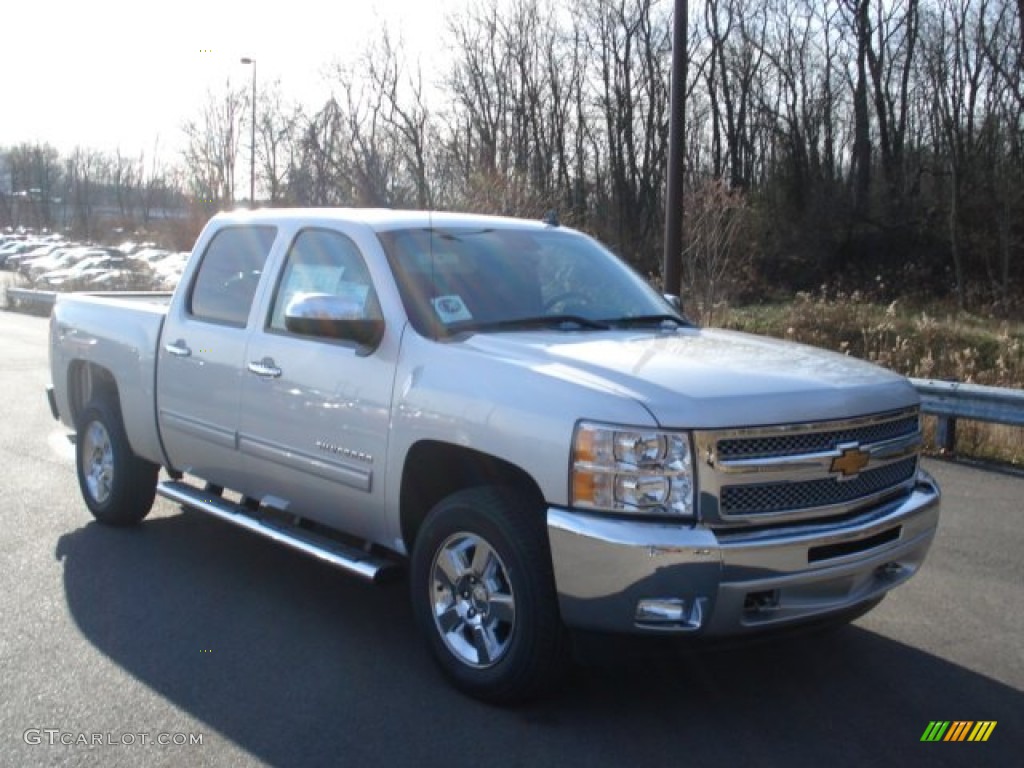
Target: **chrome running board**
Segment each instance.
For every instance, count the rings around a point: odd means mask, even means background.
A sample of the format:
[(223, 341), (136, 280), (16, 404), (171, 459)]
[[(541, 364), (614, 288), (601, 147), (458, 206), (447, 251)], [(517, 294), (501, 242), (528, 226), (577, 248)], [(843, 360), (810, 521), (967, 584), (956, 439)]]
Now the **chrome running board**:
[(389, 575), (397, 571), (397, 564), (354, 547), (306, 530), (256, 518), (251, 509), (222, 498), (209, 490), (200, 489), (183, 482), (171, 480), (158, 483), (156, 492), (161, 496), (188, 508), (197, 510), (275, 541), (374, 583), (380, 583)]

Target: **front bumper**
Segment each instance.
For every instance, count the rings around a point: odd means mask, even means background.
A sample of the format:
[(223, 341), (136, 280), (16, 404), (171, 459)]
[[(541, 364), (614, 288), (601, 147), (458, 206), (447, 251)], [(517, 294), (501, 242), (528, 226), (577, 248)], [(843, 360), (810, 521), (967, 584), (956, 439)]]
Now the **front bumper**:
[(713, 531), (705, 527), (610, 518), (558, 508), (548, 508), (547, 523), (562, 619), (573, 628), (615, 632), (674, 632), (716, 636), (736, 635), (819, 619), (868, 603), (911, 577), (922, 564), (938, 525), (940, 493), (934, 480), (922, 470), (911, 493), (849, 520), (811, 524), (754, 532)]

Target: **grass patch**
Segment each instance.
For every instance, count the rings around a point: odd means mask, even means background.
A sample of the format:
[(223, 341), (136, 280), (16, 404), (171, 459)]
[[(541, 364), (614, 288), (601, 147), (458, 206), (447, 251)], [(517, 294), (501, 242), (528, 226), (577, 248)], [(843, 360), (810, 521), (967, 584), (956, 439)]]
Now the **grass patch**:
[[(907, 376), (964, 382), (1019, 389), (1024, 388), (1024, 324), (955, 312), (940, 306), (926, 307), (905, 305), (897, 301), (887, 305), (872, 303), (856, 292), (851, 294), (823, 292), (819, 295), (801, 293), (788, 303), (716, 309), (716, 325), (795, 341), (833, 350), (874, 362)], [(957, 452), (970, 456), (1024, 466), (1024, 428), (960, 421), (957, 428)], [(930, 442), (934, 428), (934, 418), (924, 421)]]

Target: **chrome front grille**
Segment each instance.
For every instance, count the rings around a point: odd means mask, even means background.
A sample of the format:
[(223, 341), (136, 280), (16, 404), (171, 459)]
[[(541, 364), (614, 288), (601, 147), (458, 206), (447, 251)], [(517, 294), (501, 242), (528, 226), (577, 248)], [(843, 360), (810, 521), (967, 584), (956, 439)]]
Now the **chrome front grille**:
[(834, 450), (840, 445), (849, 443), (870, 444), (918, 433), (919, 419), (916, 413), (902, 418), (857, 427), (819, 432), (804, 432), (761, 437), (727, 439), (719, 441), (717, 452), (719, 458), (723, 460), (753, 458), (772, 456), (788, 456)]
[(727, 486), (722, 489), (721, 508), (723, 515), (762, 515), (788, 511), (799, 511), (845, 503), (891, 489), (913, 478), (916, 472), (917, 458), (909, 458), (898, 462), (875, 469), (862, 472), (853, 480), (844, 482), (834, 478), (797, 482)]
[(695, 435), (698, 476), (701, 492), (701, 515), (711, 525), (770, 525), (843, 515), (867, 508), (910, 490), (915, 481), (921, 437), (917, 408), (847, 420), (733, 430), (699, 432)]

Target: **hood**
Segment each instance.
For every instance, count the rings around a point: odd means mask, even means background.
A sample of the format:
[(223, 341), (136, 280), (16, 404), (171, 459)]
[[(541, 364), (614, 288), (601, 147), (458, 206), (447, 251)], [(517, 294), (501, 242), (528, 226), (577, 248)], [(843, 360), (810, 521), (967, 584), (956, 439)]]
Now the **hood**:
[[(582, 386), (631, 397), (644, 406), (661, 426), (685, 428), (716, 428), (770, 425), (843, 418), (904, 408), (919, 402), (916, 392), (905, 378), (864, 361), (804, 345), (730, 331), (693, 329), (668, 332), (575, 332), (553, 331), (477, 334), (461, 342), (470, 349), (509, 364), (525, 366), (536, 373), (578, 383)], [(602, 414), (581, 413), (581, 417), (600, 419)]]

